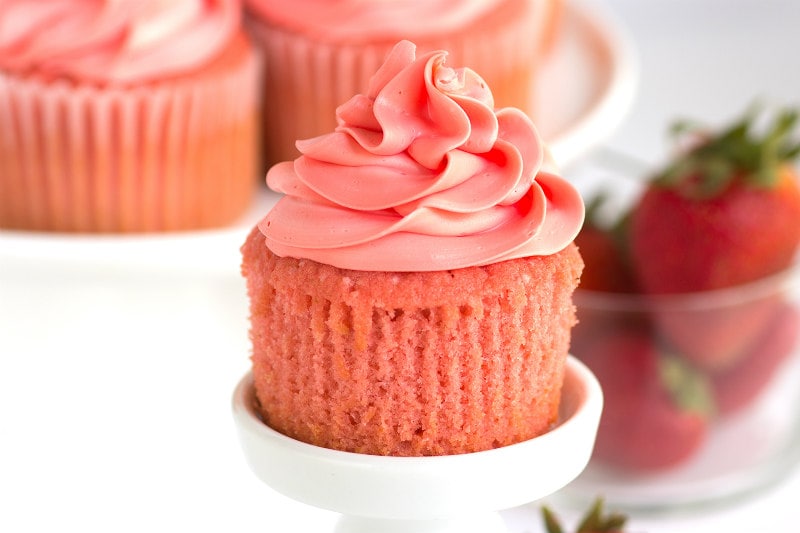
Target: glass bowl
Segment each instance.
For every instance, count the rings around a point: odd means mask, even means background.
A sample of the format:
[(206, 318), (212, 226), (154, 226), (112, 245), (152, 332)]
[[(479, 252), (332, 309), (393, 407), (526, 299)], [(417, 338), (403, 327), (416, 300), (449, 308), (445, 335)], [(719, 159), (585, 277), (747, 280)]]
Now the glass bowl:
[[(571, 352), (595, 373), (604, 391), (605, 403), (593, 455), (587, 470), (568, 487), (567, 494), (582, 496), (584, 501), (602, 494), (608, 502), (627, 509), (659, 509), (723, 503), (773, 484), (800, 464), (800, 263), (796, 262), (786, 270), (750, 283), (718, 290), (668, 295), (624, 294), (577, 289), (575, 297), (579, 323), (573, 331)], [(642, 184), (630, 176), (641, 175), (641, 167), (619, 164), (621, 159), (604, 159), (605, 165), (584, 172), (576, 182), (586, 195), (585, 185), (619, 191), (617, 210), (632, 201)]]

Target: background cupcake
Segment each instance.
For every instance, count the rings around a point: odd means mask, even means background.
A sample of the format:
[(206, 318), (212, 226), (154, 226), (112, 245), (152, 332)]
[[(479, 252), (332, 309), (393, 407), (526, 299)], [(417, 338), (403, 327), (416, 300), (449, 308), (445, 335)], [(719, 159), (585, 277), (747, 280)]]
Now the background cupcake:
[(479, 72), (492, 88), (498, 107), (515, 106), (529, 113), (533, 111), (534, 89), (537, 65), (551, 43), (560, 11), (560, 0), (400, 0), (331, 2), (324, 0), (247, 0), (248, 24), (262, 49), (269, 75), (265, 80), (264, 133), (267, 163), (272, 163), (297, 157), (294, 140), (312, 137), (331, 130), (335, 126), (334, 109), (354, 94), (364, 91), (370, 77), (396, 42), (402, 38), (414, 41), (421, 52), (446, 49), (453, 64), (467, 65)]
[(52, 231), (95, 232), (166, 231), (218, 226), (233, 221), (249, 205), (256, 179), (258, 77), (261, 69), (256, 52), (241, 28), (241, 4), (233, 0), (164, 2), (156, 0), (101, 2), (10, 0), (0, 4), (0, 227)]

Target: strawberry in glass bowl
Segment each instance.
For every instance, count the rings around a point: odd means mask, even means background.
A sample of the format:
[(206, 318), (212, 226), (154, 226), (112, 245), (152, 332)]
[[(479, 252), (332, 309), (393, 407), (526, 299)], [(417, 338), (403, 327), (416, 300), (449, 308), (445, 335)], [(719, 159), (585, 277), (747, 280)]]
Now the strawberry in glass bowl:
[[(674, 129), (681, 139), (680, 150), (664, 168), (642, 179), (612, 177), (599, 185), (595, 174), (585, 227), (576, 239), (587, 267), (575, 297), (579, 321), (573, 333), (572, 352), (594, 371), (604, 389), (605, 404), (592, 463), (575, 485), (601, 486), (610, 499), (633, 506), (656, 506), (714, 500), (744, 493), (774, 481), (800, 458), (800, 267), (796, 264), (800, 242), (800, 180), (795, 162), (800, 152), (797, 111), (781, 109), (770, 116), (753, 108), (727, 127), (708, 131), (683, 122)], [(610, 215), (602, 209), (618, 192), (617, 179), (636, 190)]]

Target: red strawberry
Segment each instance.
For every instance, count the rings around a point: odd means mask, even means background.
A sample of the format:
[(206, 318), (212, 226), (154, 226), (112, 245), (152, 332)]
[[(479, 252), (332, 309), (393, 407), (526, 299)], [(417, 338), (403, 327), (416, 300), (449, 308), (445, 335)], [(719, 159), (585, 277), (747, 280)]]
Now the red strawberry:
[(735, 366), (723, 372), (711, 376), (711, 383), (719, 414), (725, 414), (735, 412), (747, 406), (755, 400), (771, 381), (781, 364), (794, 350), (800, 337), (800, 310), (786, 302), (780, 309), (777, 316), (754, 344), (746, 356)]
[(647, 320), (646, 315), (636, 310), (631, 311), (610, 305), (610, 300), (619, 301), (636, 292), (635, 281), (624, 248), (625, 219), (611, 225), (603, 224), (599, 221), (598, 212), (606, 198), (604, 194), (600, 194), (587, 203), (586, 218), (585, 223), (575, 241), (579, 248), (585, 265), (581, 278), (580, 289), (575, 296), (578, 321), (572, 332), (572, 349), (574, 354), (580, 354), (592, 348), (595, 336), (618, 327), (626, 327), (633, 321)]
[(597, 338), (615, 334), (618, 330), (623, 336), (633, 328), (638, 328), (643, 332), (652, 330), (652, 320), (647, 310), (641, 307), (641, 303), (637, 295), (627, 294), (620, 294), (579, 290), (574, 294), (577, 322), (572, 330), (570, 350), (572, 354), (581, 357), (594, 351)]
[(600, 194), (587, 204), (585, 223), (575, 240), (584, 261), (584, 270), (581, 277), (580, 288), (584, 290), (617, 293), (631, 293), (636, 291), (635, 281), (624, 248), (624, 220), (609, 228), (604, 227), (598, 220), (597, 212), (605, 198)]
[[(787, 268), (795, 256), (800, 244), (800, 186), (797, 175), (788, 162), (800, 153), (800, 144), (792, 144), (789, 137), (797, 122), (797, 112), (786, 111), (780, 114), (761, 138), (752, 133), (754, 117), (751, 113), (719, 135), (706, 137), (667, 168), (649, 185), (631, 214), (629, 232), (631, 260), (642, 290), (648, 294), (689, 293), (735, 286), (759, 279)], [(771, 312), (757, 306), (734, 309), (730, 316), (706, 317), (699, 322), (694, 314), (683, 318), (674, 315), (663, 326), (672, 339), (691, 359), (718, 367), (739, 356), (760, 332)]]
[(630, 273), (616, 242), (608, 232), (596, 226), (586, 223), (575, 240), (584, 260), (585, 267), (581, 277), (580, 288), (586, 290), (617, 293), (629, 293), (634, 291), (633, 277)]
[(693, 371), (678, 358), (660, 353), (647, 331), (631, 328), (627, 331), (619, 330), (596, 339), (593, 349), (581, 357), (597, 377), (604, 391), (604, 408), (596, 440), (595, 457), (602, 462), (633, 470), (656, 470), (676, 465), (690, 457), (705, 440), (713, 403), (708, 385), (703, 376)]

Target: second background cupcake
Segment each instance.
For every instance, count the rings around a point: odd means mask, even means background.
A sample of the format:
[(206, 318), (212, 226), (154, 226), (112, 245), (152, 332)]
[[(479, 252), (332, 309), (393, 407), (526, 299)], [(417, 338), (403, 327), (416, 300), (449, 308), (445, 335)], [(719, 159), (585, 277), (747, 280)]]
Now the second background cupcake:
[(382, 2), (310, 0), (246, 0), (247, 22), (257, 44), (263, 49), (266, 72), (264, 87), (264, 127), (265, 161), (267, 165), (297, 157), (294, 141), (316, 136), (335, 128), (334, 109), (352, 95), (366, 90), (367, 82), (395, 43), (402, 38), (417, 42), (419, 53), (440, 49), (449, 51), (449, 64), (468, 64), (481, 74), (494, 91), (496, 107), (514, 106), (532, 114), (536, 66), (546, 53), (559, 17), (561, 0), (394, 0)]

